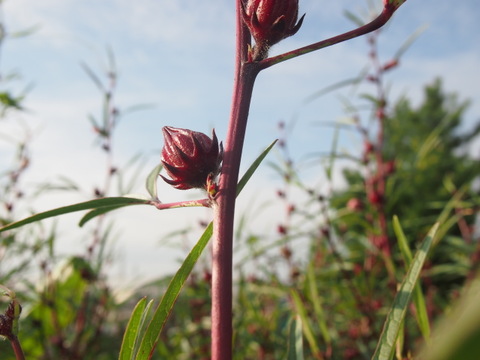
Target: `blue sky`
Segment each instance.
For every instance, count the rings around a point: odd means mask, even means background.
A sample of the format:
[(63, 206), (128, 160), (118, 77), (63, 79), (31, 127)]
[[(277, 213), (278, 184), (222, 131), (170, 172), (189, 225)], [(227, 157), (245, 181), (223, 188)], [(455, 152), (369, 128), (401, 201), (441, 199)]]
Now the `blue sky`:
[[(94, 149), (92, 132), (86, 115), (101, 112), (101, 95), (79, 65), (83, 61), (100, 74), (106, 63), (105, 47), (110, 47), (115, 55), (119, 76), (116, 102), (120, 109), (139, 104), (153, 104), (153, 108), (128, 115), (120, 124), (115, 139), (117, 164), (121, 165), (135, 153), (151, 154), (142, 177), (157, 163), (162, 142), (161, 127), (167, 125), (207, 132), (214, 126), (220, 139), (224, 138), (228, 118), (232, 85), (234, 30), (233, 0), (105, 0), (101, 2), (86, 0), (9, 0), (3, 4), (3, 15), (8, 31), (13, 32), (36, 26), (38, 31), (25, 38), (8, 40), (1, 49), (1, 72), (17, 70), (24, 78), (16, 86), (34, 85), (27, 99), (28, 112), (21, 117), (35, 132), (33, 144), (34, 158), (28, 177), (28, 182), (55, 181), (60, 174), (74, 179), (88, 190), (103, 180), (103, 161), (99, 152)], [(473, 100), (465, 126), (471, 126), (480, 119), (480, 25), (478, 21), (478, 1), (408, 0), (383, 31), (380, 40), (380, 54), (386, 62), (411, 34), (421, 28), (425, 29), (402, 58), (400, 67), (389, 75), (392, 99), (406, 94), (414, 103), (420, 103), (423, 87), (438, 77), (442, 77), (446, 91), (457, 92), (460, 98)], [(357, 75), (366, 64), (368, 48), (364, 37), (278, 65), (260, 74), (255, 89), (245, 148), (244, 167), (277, 136), (277, 122), (297, 116), (297, 123), (290, 136), (293, 155), (301, 160), (308, 153), (329, 151), (331, 145), (331, 130), (313, 125), (317, 121), (337, 121), (345, 115), (336, 93), (326, 96), (308, 105), (301, 105), (308, 96), (329, 85)], [(117, 215), (125, 228), (121, 230), (115, 247), (121, 275), (129, 277), (135, 275), (150, 277), (175, 268), (175, 259), (183, 253), (157, 245), (162, 234), (210, 216), (207, 210), (192, 209), (159, 214), (151, 209), (130, 209)], [(381, 0), (300, 0), (300, 13), (307, 13), (304, 24), (298, 34), (273, 48), (272, 55), (308, 44), (351, 29), (353, 24), (343, 16), (344, 9), (367, 16), (367, 4), (381, 5)], [(269, 194), (272, 172), (264, 168), (238, 206), (245, 209), (260, 192)], [(361, 140), (349, 134), (341, 134), (342, 150), (355, 152)], [(160, 182), (160, 193), (168, 200), (194, 196), (188, 193), (173, 192)], [(60, 195), (42, 201), (37, 207), (61, 206), (71, 198)], [(63, 240), (61, 246), (65, 251), (81, 250), (83, 233), (79, 231), (73, 244)], [(0, 167), (8, 163), (6, 144), (0, 144)], [(68, 215), (62, 222), (67, 228), (79, 219)], [(11, 123), (3, 123), (4, 128), (13, 133), (18, 129)], [(141, 181), (134, 192), (145, 193)], [(323, 176), (320, 168), (313, 173)], [(479, 147), (470, 151), (478, 153)]]

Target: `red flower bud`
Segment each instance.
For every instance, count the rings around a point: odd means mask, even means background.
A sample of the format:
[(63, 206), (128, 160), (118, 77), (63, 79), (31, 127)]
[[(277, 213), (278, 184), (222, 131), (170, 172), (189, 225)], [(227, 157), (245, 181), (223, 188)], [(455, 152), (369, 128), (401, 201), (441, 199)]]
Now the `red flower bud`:
[(368, 194), (368, 198), (369, 202), (373, 205), (379, 205), (384, 200), (382, 194), (376, 191), (373, 191)]
[(165, 144), (162, 151), (162, 163), (171, 179), (163, 178), (166, 182), (178, 189), (184, 190), (194, 188), (205, 188), (207, 185), (207, 180), (218, 175), (222, 159), (223, 151), (222, 144), (219, 145), (215, 132), (212, 132), (212, 139), (202, 133), (184, 129), (169, 127), (165, 127), (162, 129), (165, 140)]
[(253, 56), (253, 60), (260, 60), (266, 58), (269, 47), (277, 43), (284, 38), (294, 35), (299, 29), (303, 21), (304, 14), (297, 23), (298, 15), (298, 0), (244, 0), (243, 5), (242, 13), (244, 21), (248, 28), (256, 43)]

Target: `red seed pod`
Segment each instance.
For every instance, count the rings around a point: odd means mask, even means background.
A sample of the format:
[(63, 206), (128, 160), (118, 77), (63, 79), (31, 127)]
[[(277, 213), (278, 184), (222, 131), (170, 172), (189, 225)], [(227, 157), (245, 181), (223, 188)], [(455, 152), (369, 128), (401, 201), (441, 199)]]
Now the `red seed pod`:
[(277, 226), (277, 232), (282, 235), (286, 235), (288, 231), (286, 226), (280, 224), (280, 225)]
[(166, 182), (178, 189), (184, 190), (194, 188), (204, 188), (208, 185), (207, 180), (218, 175), (223, 155), (223, 151), (222, 144), (218, 142), (215, 132), (212, 132), (212, 138), (202, 133), (184, 129), (169, 127), (165, 127), (162, 129), (165, 140), (165, 144), (162, 150), (162, 163), (171, 179), (163, 178)]
[(373, 191), (368, 194), (368, 198), (369, 202), (373, 205), (379, 205), (382, 201), (383, 203), (383, 197), (380, 193), (376, 191)]
[(265, 58), (270, 47), (285, 38), (294, 35), (299, 29), (303, 21), (304, 14), (297, 23), (298, 15), (298, 0), (244, 0), (242, 8), (242, 13), (243, 19), (255, 41), (256, 44), (253, 56), (253, 60), (261, 60)]

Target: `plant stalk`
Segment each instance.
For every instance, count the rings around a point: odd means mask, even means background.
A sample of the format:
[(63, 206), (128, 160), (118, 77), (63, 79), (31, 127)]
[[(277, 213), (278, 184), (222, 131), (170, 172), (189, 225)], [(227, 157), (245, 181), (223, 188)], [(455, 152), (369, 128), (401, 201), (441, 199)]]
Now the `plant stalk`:
[(9, 340), (13, 349), (15, 355), (15, 359), (18, 360), (25, 360), (25, 357), (21, 346), (17, 336), (15, 335), (9, 337)]
[(235, 201), (239, 170), (249, 111), (254, 84), (257, 75), (260, 70), (257, 63), (247, 63), (247, 57), (250, 40), (250, 35), (243, 23), (241, 15), (241, 0), (237, 0), (236, 32), (236, 57), (235, 74), (232, 103), (229, 124), (225, 141), (224, 156), (219, 184), (219, 191), (214, 206), (214, 226), (212, 256), (212, 328), (211, 332), (212, 340), (212, 360), (231, 360), (232, 354), (232, 265)]

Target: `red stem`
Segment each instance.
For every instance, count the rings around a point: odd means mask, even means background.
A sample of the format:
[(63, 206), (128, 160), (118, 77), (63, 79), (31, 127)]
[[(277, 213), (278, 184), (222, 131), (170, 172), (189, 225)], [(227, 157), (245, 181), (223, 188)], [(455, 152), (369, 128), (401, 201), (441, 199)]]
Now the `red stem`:
[(21, 346), (17, 336), (14, 335), (8, 338), (14, 351), (16, 360), (25, 360), (25, 357)]
[(225, 143), (224, 156), (218, 194), (214, 206), (214, 227), (212, 255), (212, 328), (211, 334), (212, 338), (212, 360), (230, 360), (232, 356), (232, 257), (236, 190), (249, 110), (255, 79), (259, 71), (258, 63), (246, 63), (250, 36), (242, 21), (240, 10), (241, 0), (237, 0), (237, 16), (236, 57), (235, 76), (230, 120)]
[(273, 57), (268, 58), (260, 62), (262, 70), (271, 66), (298, 56), (302, 55), (327, 47), (364, 35), (380, 28), (387, 23), (401, 4), (399, 5), (386, 4), (380, 14), (372, 21), (358, 28), (316, 43)]

